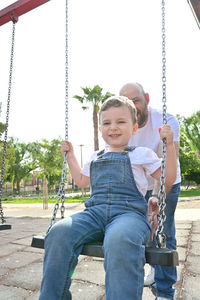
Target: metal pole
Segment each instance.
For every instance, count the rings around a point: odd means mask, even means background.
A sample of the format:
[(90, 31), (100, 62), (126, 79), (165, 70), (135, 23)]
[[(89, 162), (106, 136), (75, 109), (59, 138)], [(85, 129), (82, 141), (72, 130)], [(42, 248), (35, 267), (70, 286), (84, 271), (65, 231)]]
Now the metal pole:
[(82, 144), (78, 145), (80, 146), (81, 156), (81, 169), (83, 166), (83, 161), (82, 148), (84, 145)]
[[(81, 169), (83, 166), (83, 160), (82, 147), (85, 145), (81, 144), (78, 146), (80, 146), (81, 160)], [(81, 189), (82, 195), (82, 200), (84, 197), (84, 189), (83, 188)]]

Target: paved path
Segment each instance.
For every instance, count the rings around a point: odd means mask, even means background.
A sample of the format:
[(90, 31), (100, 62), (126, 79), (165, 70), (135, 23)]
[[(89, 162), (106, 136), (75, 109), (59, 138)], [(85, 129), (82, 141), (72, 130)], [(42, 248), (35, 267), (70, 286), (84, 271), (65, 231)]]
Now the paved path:
[[(12, 225), (12, 230), (8, 230), (0, 231), (0, 300), (37, 300), (39, 296), (39, 292), (42, 275), (43, 250), (30, 247), (31, 241), (33, 235), (44, 234), (49, 224), (49, 219), (52, 214), (52, 205), (49, 205), (49, 210), (43, 210), (41, 205), (5, 205), (4, 213), (7, 217), (7, 223)], [(176, 221), (178, 249), (180, 264), (178, 267), (178, 280), (176, 284), (176, 300), (200, 300), (200, 208), (186, 209), (178, 209), (176, 213)], [(79, 263), (74, 274), (71, 289), (73, 296), (73, 300), (105, 300), (103, 260), (90, 257), (80, 256)], [(67, 207), (65, 215), (71, 214), (82, 209), (84, 205), (78, 204), (72, 204)], [(149, 288), (145, 287), (143, 293), (143, 300), (148, 300), (155, 299)], [(147, 264), (144, 269), (147, 269)]]

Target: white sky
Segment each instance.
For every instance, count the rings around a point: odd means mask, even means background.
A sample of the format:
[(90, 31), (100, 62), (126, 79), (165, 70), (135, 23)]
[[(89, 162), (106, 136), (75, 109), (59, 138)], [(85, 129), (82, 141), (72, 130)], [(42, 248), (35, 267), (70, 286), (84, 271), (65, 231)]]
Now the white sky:
[[(150, 103), (152, 107), (162, 108), (161, 79), (162, 71), (161, 58), (161, 0), (69, 0), (69, 138), (73, 143), (77, 154), (80, 158), (80, 144), (83, 144), (83, 162), (93, 150), (93, 135), (92, 110), (82, 111), (81, 106), (77, 100), (71, 97), (76, 94), (82, 95), (80, 87), (92, 87), (97, 84), (102, 87), (104, 93), (109, 92), (118, 94), (120, 87), (127, 82), (136, 81), (141, 83), (150, 95)], [(65, 134), (65, 0), (52, 0), (20, 17), (16, 27), (15, 52), (8, 135), (16, 137), (25, 142), (38, 141), (44, 138), (51, 140), (59, 136), (64, 138)], [(188, 116), (200, 109), (199, 99), (200, 43), (200, 32), (189, 6), (186, 0), (168, 0), (166, 4), (166, 47), (167, 69), (167, 108), (169, 113)], [(0, 120), (5, 123), (5, 115), (8, 90), (8, 79), (10, 58), (12, 23), (10, 22), (0, 27), (0, 102), (2, 102), (2, 112)], [(0, 9), (15, 1), (1, 0)]]

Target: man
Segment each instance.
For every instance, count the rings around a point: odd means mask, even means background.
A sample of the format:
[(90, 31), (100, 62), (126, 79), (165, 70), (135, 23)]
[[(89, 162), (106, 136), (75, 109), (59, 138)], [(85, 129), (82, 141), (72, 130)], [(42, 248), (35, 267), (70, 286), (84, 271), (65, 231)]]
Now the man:
[[(138, 83), (128, 83), (123, 86), (120, 91), (120, 95), (128, 97), (129, 99), (133, 101), (137, 109), (138, 127), (139, 127), (137, 133), (129, 140), (130, 145), (141, 146), (145, 146), (150, 148), (156, 152), (160, 158), (162, 155), (162, 142), (159, 137), (159, 132), (158, 128), (163, 125), (162, 112), (149, 107), (149, 95), (144, 90), (142, 86)], [(174, 216), (180, 190), (181, 180), (179, 158), (179, 148), (180, 128), (177, 119), (173, 116), (167, 113), (167, 123), (170, 124), (174, 133), (174, 142), (176, 150), (177, 160), (177, 177), (171, 190), (166, 199), (166, 206), (165, 210), (166, 220), (164, 224), (164, 232), (166, 236), (166, 246), (171, 249), (176, 249), (175, 224)], [(173, 285), (177, 279), (177, 274), (176, 267), (160, 266), (151, 266), (150, 271), (151, 271), (145, 279), (145, 285), (147, 286), (153, 284), (154, 292), (156, 289), (157, 300), (171, 300), (174, 296), (174, 290)], [(147, 201), (152, 194), (158, 194), (159, 188), (159, 182), (154, 182), (149, 179), (148, 191), (146, 197)]]

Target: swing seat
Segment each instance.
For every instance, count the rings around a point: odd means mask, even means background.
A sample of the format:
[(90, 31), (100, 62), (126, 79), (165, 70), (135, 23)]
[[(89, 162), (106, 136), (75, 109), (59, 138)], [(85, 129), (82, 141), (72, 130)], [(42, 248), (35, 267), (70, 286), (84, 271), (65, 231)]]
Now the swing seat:
[[(151, 265), (171, 266), (175, 266), (179, 265), (179, 262), (178, 255), (177, 251), (166, 248), (145, 247), (145, 250), (146, 262)], [(97, 257), (103, 258), (105, 256), (104, 255), (101, 242), (97, 242), (93, 243), (85, 244), (82, 250), (81, 254), (83, 255)], [(36, 248), (40, 248), (44, 249), (44, 236), (34, 236), (32, 240), (32, 242), (31, 246)]]
[(0, 230), (4, 230), (11, 229), (11, 225), (7, 224), (0, 224)]

